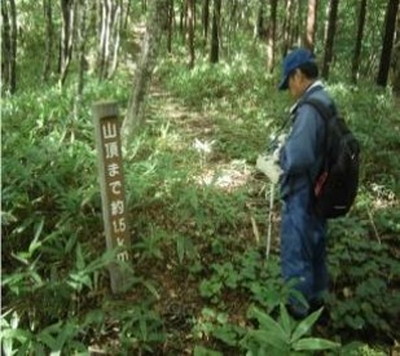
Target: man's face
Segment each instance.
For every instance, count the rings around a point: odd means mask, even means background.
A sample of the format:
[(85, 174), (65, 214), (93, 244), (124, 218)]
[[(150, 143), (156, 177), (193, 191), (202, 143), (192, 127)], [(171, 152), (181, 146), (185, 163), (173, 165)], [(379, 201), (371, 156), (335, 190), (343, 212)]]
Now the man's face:
[(296, 99), (300, 98), (303, 93), (304, 89), (303, 77), (301, 72), (299, 70), (295, 70), (294, 74), (290, 75), (288, 82), (289, 91), (291, 96), (295, 99)]

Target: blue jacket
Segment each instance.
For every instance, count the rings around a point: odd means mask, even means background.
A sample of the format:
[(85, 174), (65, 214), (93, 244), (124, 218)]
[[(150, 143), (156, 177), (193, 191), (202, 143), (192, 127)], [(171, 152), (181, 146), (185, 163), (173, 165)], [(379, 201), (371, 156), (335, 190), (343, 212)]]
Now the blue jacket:
[(305, 100), (312, 97), (319, 100), (324, 103), (333, 110), (335, 110), (334, 102), (324, 89), (323, 85), (318, 82), (311, 86), (303, 95), (296, 104), (291, 111), (293, 119), (292, 128), (280, 152), (280, 165), (283, 171), (280, 181), (281, 185), (281, 194), (283, 199), (307, 187), (311, 187), (314, 180), (322, 167), (324, 150), (325, 132), (325, 124), (323, 119), (316, 109), (312, 106), (308, 104), (302, 104)]

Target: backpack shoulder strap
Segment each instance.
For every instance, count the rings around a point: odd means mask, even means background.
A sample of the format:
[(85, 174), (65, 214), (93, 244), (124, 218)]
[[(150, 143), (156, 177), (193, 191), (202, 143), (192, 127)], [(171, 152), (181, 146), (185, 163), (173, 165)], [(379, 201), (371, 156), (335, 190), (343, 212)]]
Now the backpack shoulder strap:
[(324, 120), (325, 121), (332, 117), (332, 116), (336, 114), (336, 109), (327, 105), (320, 100), (314, 98), (310, 98), (305, 100), (302, 103), (302, 105), (306, 104), (310, 105), (315, 108)]
[(335, 106), (331, 107), (321, 101), (320, 99), (310, 98), (303, 101), (301, 105), (307, 104), (315, 108), (324, 121), (325, 130), (323, 142), (323, 158), (321, 164), (322, 169), (327, 167), (327, 157), (329, 142), (329, 138), (328, 129), (329, 127), (328, 122), (337, 112)]

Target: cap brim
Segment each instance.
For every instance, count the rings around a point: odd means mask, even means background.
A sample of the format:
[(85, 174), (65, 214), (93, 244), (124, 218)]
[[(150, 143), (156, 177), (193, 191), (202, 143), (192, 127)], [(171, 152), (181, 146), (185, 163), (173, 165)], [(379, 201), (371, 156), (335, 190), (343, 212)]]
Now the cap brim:
[(288, 76), (286, 76), (280, 83), (278, 87), (279, 90), (287, 90), (288, 88)]

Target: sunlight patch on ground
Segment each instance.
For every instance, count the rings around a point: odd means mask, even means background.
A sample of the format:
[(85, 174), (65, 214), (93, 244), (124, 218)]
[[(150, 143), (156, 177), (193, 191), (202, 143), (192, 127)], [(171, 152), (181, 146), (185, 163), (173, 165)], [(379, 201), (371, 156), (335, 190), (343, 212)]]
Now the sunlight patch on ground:
[(386, 187), (385, 186), (374, 183), (370, 186), (375, 196), (374, 200), (373, 205), (375, 209), (381, 209), (393, 207), (398, 206), (399, 202), (399, 201), (396, 197), (395, 193)]
[(202, 186), (213, 186), (229, 192), (233, 191), (233, 190), (246, 185), (251, 177), (251, 171), (244, 160), (235, 160), (224, 164), (219, 164), (213, 167), (205, 167), (200, 175), (194, 177), (196, 183)]

